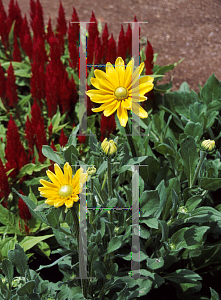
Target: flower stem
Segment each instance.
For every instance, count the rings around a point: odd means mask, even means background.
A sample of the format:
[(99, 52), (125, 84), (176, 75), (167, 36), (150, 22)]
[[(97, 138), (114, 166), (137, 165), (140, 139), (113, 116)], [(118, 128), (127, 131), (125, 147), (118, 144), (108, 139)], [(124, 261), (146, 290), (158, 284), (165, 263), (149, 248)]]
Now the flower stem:
[(127, 137), (128, 143), (129, 143), (132, 154), (133, 157), (137, 157), (136, 151), (134, 145), (132, 137), (129, 126), (129, 125), (128, 121), (125, 128), (125, 132)]
[[(108, 198), (110, 198), (111, 197), (113, 192), (112, 189), (112, 177), (111, 170), (112, 172), (111, 158), (108, 158), (107, 163), (108, 161), (107, 175), (108, 173)], [(109, 215), (109, 221), (112, 226), (113, 222), (113, 210), (109, 210), (111, 211), (108, 211)], [(111, 266), (114, 262), (113, 257), (112, 259), (113, 253), (110, 253), (110, 268)], [(111, 240), (113, 236), (111, 227), (110, 229), (110, 240)]]
[(194, 175), (192, 183), (190, 181), (190, 187), (191, 189), (192, 185), (193, 187), (197, 179), (199, 171), (204, 160), (206, 156), (206, 152), (200, 151), (200, 158), (199, 162), (197, 166), (197, 168)]
[[(80, 250), (79, 252), (79, 218), (77, 214), (79, 212), (78, 210), (76, 211), (74, 207), (70, 209), (72, 210), (71, 211), (73, 219), (76, 232), (78, 248), (79, 256), (79, 265), (83, 267), (84, 267), (84, 265), (83, 252), (82, 254)], [(81, 278), (81, 282), (82, 292), (85, 298), (87, 299), (87, 279), (85, 279)], [(80, 274), (80, 269), (79, 271), (79, 276)]]

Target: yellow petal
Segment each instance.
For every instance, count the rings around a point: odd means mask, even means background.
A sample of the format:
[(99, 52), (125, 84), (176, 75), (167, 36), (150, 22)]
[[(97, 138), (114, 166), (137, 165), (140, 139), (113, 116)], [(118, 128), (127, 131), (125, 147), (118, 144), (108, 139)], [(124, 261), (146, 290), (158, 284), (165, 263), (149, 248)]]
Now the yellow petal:
[(114, 93), (107, 90), (101, 89), (97, 90), (93, 89), (91, 90), (86, 91), (88, 92), (84, 92), (90, 97), (96, 95), (104, 95), (104, 96), (108, 94), (112, 95)]
[(109, 83), (109, 81), (100, 79), (99, 82), (100, 88), (105, 89), (103, 90), (108, 90), (108, 91), (113, 93), (115, 89), (114, 89), (112, 84)]
[(132, 102), (132, 111), (141, 118), (147, 118), (148, 116), (148, 114), (138, 103)]
[(64, 175), (61, 169), (57, 163), (56, 165), (55, 163), (54, 168), (56, 176), (56, 177), (61, 184), (64, 185), (68, 183), (66, 181), (65, 183), (64, 176)]
[(124, 86), (125, 88), (129, 88), (131, 86), (132, 80), (132, 76), (134, 65), (134, 59), (132, 58), (130, 62), (127, 65), (125, 72), (125, 77)]
[(105, 109), (103, 113), (105, 117), (106, 116), (107, 117), (113, 114), (118, 108), (120, 104), (120, 103), (119, 101), (115, 101), (112, 105)]
[(153, 84), (148, 82), (144, 82), (146, 83), (143, 83), (139, 85), (137, 85), (137, 88), (136, 86), (134, 89), (132, 85), (132, 89), (129, 90), (129, 96), (131, 96), (131, 94), (133, 98), (133, 93), (135, 96), (136, 94), (141, 95), (141, 96), (145, 94), (151, 90), (153, 89)]
[(111, 100), (113, 101), (107, 102), (103, 104), (98, 108), (93, 108), (92, 111), (95, 112), (99, 112), (109, 108), (112, 108), (114, 104), (118, 101), (113, 99)]
[(73, 207), (73, 200), (71, 199), (65, 201), (65, 205), (68, 209), (69, 208)]
[(65, 182), (69, 184), (70, 185), (71, 185), (72, 177), (72, 169), (68, 162), (66, 162), (64, 166), (64, 178)]
[(128, 89), (130, 89), (134, 86), (136, 86), (136, 82), (138, 81), (139, 77), (139, 76), (142, 72), (144, 67), (144, 63), (140, 63), (142, 64), (138, 67), (136, 69), (132, 76), (132, 83), (133, 84), (129, 85)]
[(120, 86), (124, 87), (125, 75), (125, 65), (124, 60), (120, 57), (118, 57), (115, 62), (115, 69), (118, 75), (119, 82), (119, 86)]
[(44, 186), (50, 188), (56, 188), (58, 187), (54, 184), (43, 179), (40, 179), (40, 183)]
[(72, 179), (72, 187), (75, 188), (75, 186), (79, 183), (80, 177), (80, 176), (83, 172), (83, 168), (79, 168)]
[(89, 99), (93, 102), (98, 103), (104, 103), (109, 102), (114, 100), (114, 99), (113, 95), (105, 95), (107, 96), (101, 95), (95, 95), (97, 96), (93, 96)]
[(128, 114), (126, 109), (124, 109), (122, 105), (120, 105), (117, 111), (117, 115), (120, 122), (121, 126), (125, 127), (127, 123), (128, 119)]
[(45, 172), (47, 173), (47, 175), (52, 182), (58, 187), (62, 186), (61, 185), (61, 184), (56, 177), (54, 173), (49, 170)]
[(49, 205), (54, 206), (54, 202), (56, 201), (53, 200), (46, 200), (45, 203)]
[(153, 83), (154, 79), (153, 77), (146, 75), (144, 76), (142, 76), (139, 80), (139, 84), (145, 83), (146, 82)]
[(56, 195), (57, 194), (58, 196), (58, 188), (54, 189), (53, 189), (46, 187), (40, 187), (37, 189), (41, 192), (48, 193), (52, 193), (50, 194)]
[(62, 199), (58, 201), (57, 200), (54, 204), (54, 207), (58, 208), (59, 207), (63, 205), (64, 205), (65, 201), (66, 200)]
[(91, 83), (95, 88), (100, 89), (99, 82), (99, 80), (95, 78), (92, 77), (91, 79)]
[(127, 99), (121, 101), (123, 107), (126, 109), (130, 110), (131, 108), (131, 98), (127, 98)]
[(106, 65), (106, 73), (108, 74), (112, 81), (112, 85), (113, 84), (115, 89), (119, 86), (119, 82), (118, 75), (115, 69), (112, 64), (108, 62)]
[(78, 195), (74, 195), (72, 198), (73, 201), (75, 202), (79, 201), (79, 199)]
[(110, 76), (109, 76), (104, 72), (100, 70), (95, 70), (94, 73), (97, 79), (100, 80), (108, 81), (111, 86), (112, 86), (112, 90), (116, 89), (115, 88), (115, 87), (112, 81)]

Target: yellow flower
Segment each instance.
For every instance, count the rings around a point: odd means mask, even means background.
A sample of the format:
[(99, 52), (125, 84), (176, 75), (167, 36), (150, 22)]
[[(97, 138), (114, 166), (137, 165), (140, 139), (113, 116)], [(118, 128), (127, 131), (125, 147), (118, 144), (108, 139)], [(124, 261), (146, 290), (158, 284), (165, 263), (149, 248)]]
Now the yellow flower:
[(137, 115), (142, 118), (147, 118), (148, 114), (138, 103), (147, 99), (148, 98), (143, 95), (153, 89), (153, 78), (149, 76), (144, 76), (140, 78), (139, 77), (144, 67), (144, 62), (133, 73), (134, 65), (134, 58), (129, 62), (126, 68), (122, 58), (118, 57), (115, 62), (115, 69), (112, 64), (108, 62), (106, 65), (106, 73), (100, 70), (95, 70), (94, 73), (96, 78), (91, 78), (91, 84), (98, 90), (90, 90), (86, 92), (92, 102), (99, 103), (104, 103), (98, 108), (92, 109), (93, 112), (98, 112), (103, 111), (104, 116), (108, 117), (114, 113), (117, 109), (117, 115), (120, 122), (121, 126), (125, 127), (128, 120), (128, 115), (127, 110), (132, 110)]
[(202, 150), (206, 151), (211, 152), (215, 149), (215, 142), (216, 141), (212, 140), (208, 139), (210, 140), (204, 140), (201, 144)]
[(65, 204), (66, 208), (71, 208), (74, 202), (78, 202), (79, 198), (78, 194), (82, 192), (83, 186), (87, 179), (87, 173), (83, 173), (83, 168), (78, 169), (76, 173), (72, 179), (72, 168), (67, 161), (64, 166), (64, 175), (58, 164), (54, 164), (55, 174), (48, 169), (47, 174), (52, 183), (42, 179), (41, 178), (40, 183), (44, 186), (38, 188), (38, 189), (43, 197), (47, 198), (46, 203), (55, 207), (59, 207)]

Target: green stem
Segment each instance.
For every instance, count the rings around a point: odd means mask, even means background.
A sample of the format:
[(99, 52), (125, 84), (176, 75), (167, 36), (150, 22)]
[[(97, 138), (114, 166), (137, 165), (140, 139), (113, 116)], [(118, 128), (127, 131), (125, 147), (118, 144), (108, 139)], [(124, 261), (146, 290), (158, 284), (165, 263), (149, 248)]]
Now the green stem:
[(93, 221), (95, 217), (95, 210), (96, 204), (95, 199), (93, 194), (94, 188), (94, 181), (92, 176), (91, 178), (91, 193), (90, 197), (92, 205), (92, 208), (94, 209), (92, 209), (89, 217), (90, 223), (93, 227), (95, 231), (96, 230), (96, 226), (95, 222), (93, 225)]
[[(111, 158), (108, 158), (107, 163), (108, 161), (107, 175), (108, 173), (108, 198), (110, 198), (111, 197), (113, 192), (112, 189), (112, 177), (111, 170), (112, 172)], [(108, 211), (109, 213), (109, 220), (110, 224), (113, 224), (113, 210)], [(110, 253), (110, 268), (111, 266), (114, 262), (113, 257), (112, 259), (113, 253)], [(110, 240), (111, 240), (113, 236), (112, 232), (112, 228), (110, 231)]]
[[(83, 266), (84, 265), (83, 254), (84, 253), (80, 253), (79, 248), (79, 218), (77, 214), (79, 212), (78, 210), (76, 211), (74, 207), (70, 209), (72, 210), (71, 211), (73, 219), (76, 232), (78, 246), (79, 258), (79, 265)], [(82, 292), (85, 298), (87, 299), (87, 279), (85, 279), (81, 278), (81, 282)], [(80, 276), (80, 271), (79, 274)]]
[(104, 180), (102, 186), (101, 190), (103, 190), (105, 184), (107, 179), (108, 172), (106, 172)]
[(125, 128), (125, 131), (127, 138), (132, 154), (133, 157), (137, 157), (136, 151), (134, 146), (132, 137), (129, 126), (129, 125), (128, 121)]
[(193, 185), (194, 186), (195, 183), (197, 179), (198, 175), (199, 172), (202, 164), (206, 156), (206, 152), (200, 151), (200, 159), (195, 172), (192, 183), (190, 181), (190, 189)]

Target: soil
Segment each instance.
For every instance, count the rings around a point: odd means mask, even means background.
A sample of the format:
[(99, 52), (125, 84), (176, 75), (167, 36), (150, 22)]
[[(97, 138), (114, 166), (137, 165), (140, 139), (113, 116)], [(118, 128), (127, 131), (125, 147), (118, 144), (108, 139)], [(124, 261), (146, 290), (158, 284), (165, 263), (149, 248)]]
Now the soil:
[[(66, 20), (70, 21), (74, 6), (81, 21), (89, 21), (93, 10), (97, 19), (101, 20), (103, 27), (106, 21), (110, 33), (112, 33), (117, 41), (122, 23), (125, 31), (128, 25), (123, 23), (133, 21), (135, 14), (138, 21), (148, 21), (148, 23), (140, 25), (141, 29), (141, 37), (147, 37), (151, 43), (155, 53), (158, 53), (157, 64), (162, 65), (172, 64), (184, 58), (180, 64), (164, 78), (162, 82), (168, 82), (173, 75), (173, 90), (178, 90), (181, 83), (185, 81), (189, 84), (190, 88), (198, 92), (199, 90), (198, 84), (204, 85), (210, 75), (215, 74), (219, 81), (221, 80), (221, 53), (220, 49), (221, 31), (221, 0), (210, 0), (206, 1), (198, 0), (156, 0), (152, 1), (142, 0), (81, 0), (61, 0), (66, 14)], [(43, 8), (45, 24), (51, 16), (53, 26), (55, 27), (58, 14), (59, 5), (60, 1), (40, 0)], [(25, 0), (17, 0), (23, 14), (29, 15), (30, 8), (29, 1)], [(6, 9), (10, 0), (3, 0)]]

